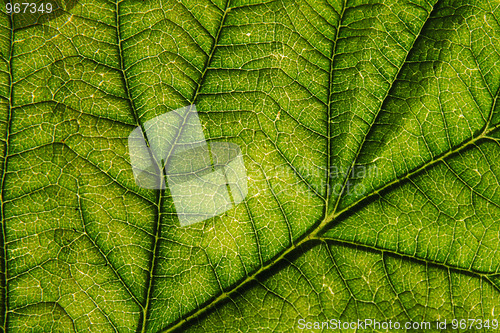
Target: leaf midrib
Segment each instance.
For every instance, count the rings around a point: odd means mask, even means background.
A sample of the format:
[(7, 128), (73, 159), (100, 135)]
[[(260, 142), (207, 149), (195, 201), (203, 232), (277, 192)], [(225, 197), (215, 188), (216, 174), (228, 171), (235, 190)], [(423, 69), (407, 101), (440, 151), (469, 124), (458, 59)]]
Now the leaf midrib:
[[(147, 282), (145, 299), (143, 303), (139, 301), (128, 287), (118, 273), (117, 276), (123, 283), (126, 287), (127, 292), (131, 295), (135, 302), (142, 310), (137, 326), (137, 330), (144, 332), (146, 328), (148, 308), (150, 304), (149, 297), (151, 292), (152, 278), (154, 267), (159, 236), (159, 227), (161, 216), (161, 210), (164, 194), (164, 190), (159, 190), (157, 195), (156, 214), (156, 220), (153, 232), (154, 241), (153, 242), (152, 256), (149, 271), (148, 269), (149, 275), (146, 280)], [(119, 71), (122, 77), (127, 98), (131, 111), (132, 116), (137, 126), (141, 127), (142, 133), (146, 133), (143, 124), (140, 120), (138, 114), (134, 101), (131, 95), (129, 83), (125, 68), (123, 46), (124, 39), (122, 38), (120, 8), (120, 2), (116, 0), (115, 11), (116, 37), (118, 45)], [(149, 142), (147, 136), (143, 135), (146, 143), (149, 147)], [(149, 150), (150, 156), (152, 152)]]
[[(152, 297), (154, 289), (154, 274), (156, 266), (156, 260), (158, 256), (161, 227), (162, 210), (163, 204), (166, 199), (166, 190), (158, 190), (158, 202), (156, 206), (156, 217), (152, 255), (147, 286), (147, 292), (143, 309), (143, 313), (138, 326), (142, 333), (146, 332), (149, 320), (149, 309), (152, 301)], [(196, 88), (190, 100), (190, 104), (195, 104), (201, 88), (205, 80), (206, 74), (219, 41), (221, 31), (225, 21), (226, 16), (230, 9), (230, 0), (227, 0), (220, 23), (209, 54), (204, 65), (201, 76), (199, 80)], [(122, 41), (120, 35), (120, 30), (118, 4), (117, 5), (117, 33), (119, 40), (122, 73), (127, 85), (127, 92), (131, 104), (133, 105), (133, 101), (131, 97), (126, 78), (126, 73), (123, 64), (123, 52), (121, 46)], [(134, 107), (133, 111), (137, 120), (137, 112)], [(144, 134), (145, 132), (142, 123), (140, 125)], [(179, 138), (180, 133), (179, 132), (175, 140)]]
[(339, 207), (340, 203), (349, 180), (349, 176), (356, 163), (363, 148), (369, 135), (374, 127), (373, 125), (377, 120), (379, 116), (385, 102), (394, 84), (397, 80), (402, 69), (408, 58), (410, 53), (422, 32), (437, 3), (437, 0), (432, 9), (428, 13), (428, 14), (418, 32), (414, 37), (413, 41), (408, 50), (397, 71), (394, 76), (394, 78), (387, 89), (385, 95), (381, 98), (379, 107), (372, 119), (369, 129), (362, 139), (361, 143), (358, 146), (356, 153), (347, 173), (345, 174), (344, 179), (342, 183), (342, 189), (340, 194), (339, 194), (334, 206), (333, 211), (334, 215)]

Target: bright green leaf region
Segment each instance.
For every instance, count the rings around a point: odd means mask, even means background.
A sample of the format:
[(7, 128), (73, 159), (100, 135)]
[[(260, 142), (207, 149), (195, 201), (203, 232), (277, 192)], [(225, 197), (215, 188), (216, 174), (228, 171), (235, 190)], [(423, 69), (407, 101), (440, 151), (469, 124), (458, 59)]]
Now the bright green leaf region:
[[(81, 0), (68, 11), (27, 26), (2, 6), (0, 17), (0, 104), (1, 278), (0, 327), (7, 332), (302, 332), (299, 322), (353, 321), (368, 319), (397, 322), (429, 322), (437, 333), (437, 322), (466, 319), (499, 320), (500, 308), (500, 1), (490, 0), (230, 0)], [(131, 132), (157, 116), (194, 103), (207, 142), (230, 142), (240, 147), (247, 174), (248, 193), (245, 199), (224, 213), (181, 228), (170, 190), (138, 187), (132, 171), (127, 138)], [(492, 332), (496, 329), (477, 326), (457, 329), (463, 332)]]

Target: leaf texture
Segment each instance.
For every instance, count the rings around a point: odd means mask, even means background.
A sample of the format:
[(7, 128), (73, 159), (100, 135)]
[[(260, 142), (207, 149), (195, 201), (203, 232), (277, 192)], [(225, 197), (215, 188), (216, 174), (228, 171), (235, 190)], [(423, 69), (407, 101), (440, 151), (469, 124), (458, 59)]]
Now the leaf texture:
[[(500, 3), (495, 0), (358, 0), (190, 1), (82, 0), (68, 12), (38, 24), (24, 26), (3, 10), (0, 16), (0, 90), (2, 262), (0, 325), (5, 332), (35, 332), (296, 331), (299, 319), (310, 321), (374, 319), (400, 321), (430, 321), (477, 318), (493, 320), (500, 312), (500, 166)], [(240, 146), (248, 177), (248, 194), (245, 200), (224, 214), (187, 227), (180, 227), (170, 191), (139, 188), (134, 180), (127, 143), (128, 134), (156, 116), (195, 103), (207, 142), (226, 141)]]

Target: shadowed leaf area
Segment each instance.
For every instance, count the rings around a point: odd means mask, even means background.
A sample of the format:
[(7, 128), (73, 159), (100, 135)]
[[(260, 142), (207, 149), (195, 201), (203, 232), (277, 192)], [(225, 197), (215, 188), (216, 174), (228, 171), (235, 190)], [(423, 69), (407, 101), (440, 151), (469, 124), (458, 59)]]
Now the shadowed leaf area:
[[(1, 279), (0, 326), (6, 332), (281, 332), (303, 331), (300, 323), (373, 319), (380, 321), (429, 322), (437, 333), (436, 322), (455, 319), (497, 320), (500, 310), (500, 8), (499, 0), (280, 0), (264, 2), (252, 0), (141, 1), (81, 0), (67, 11), (27, 26), (2, 6), (0, 17), (0, 121)], [(170, 188), (155, 189), (139, 187), (134, 179), (127, 138), (136, 129), (164, 113), (194, 104), (207, 142), (228, 142), (240, 148), (246, 170), (248, 195), (220, 215), (181, 228)], [(468, 331), (491, 332), (493, 327), (476, 326)]]

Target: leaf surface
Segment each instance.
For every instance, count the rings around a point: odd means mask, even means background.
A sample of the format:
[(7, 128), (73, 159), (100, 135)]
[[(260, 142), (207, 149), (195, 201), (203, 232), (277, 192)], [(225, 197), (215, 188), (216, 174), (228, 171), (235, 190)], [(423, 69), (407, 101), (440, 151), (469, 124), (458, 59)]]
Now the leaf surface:
[[(0, 16), (0, 125), (2, 249), (1, 327), (7, 332), (84, 331), (108, 332), (217, 331), (298, 331), (299, 318), (308, 321), (375, 319), (382, 321), (434, 321), (448, 319), (496, 319), (500, 302), (500, 168), (497, 163), (500, 156), (500, 3), (495, 0), (329, 1), (120, 1), (82, 0), (68, 12), (43, 23), (24, 27), (4, 11)], [(241, 148), (248, 177), (248, 195), (244, 201), (222, 215), (185, 227), (180, 227), (170, 191), (141, 188), (135, 183), (127, 144), (128, 135), (151, 118), (195, 103), (207, 142), (232, 142)]]

